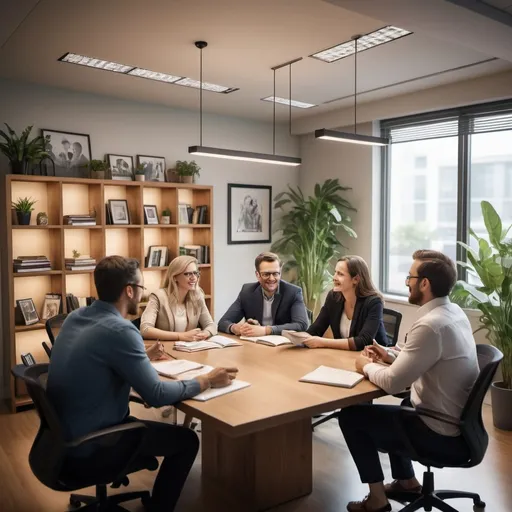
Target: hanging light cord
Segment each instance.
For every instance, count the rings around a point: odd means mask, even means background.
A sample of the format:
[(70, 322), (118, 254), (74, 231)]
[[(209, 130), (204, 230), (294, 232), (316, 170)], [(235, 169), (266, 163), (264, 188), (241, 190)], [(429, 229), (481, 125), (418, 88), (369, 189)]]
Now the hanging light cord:
[(355, 42), (354, 65), (355, 70), (354, 77), (354, 134), (357, 134), (357, 64), (358, 42), (358, 37), (356, 37), (354, 41)]
[(289, 67), (289, 134), (291, 137), (292, 133), (291, 125), (292, 117), (292, 103), (291, 105), (292, 97), (292, 65), (290, 62)]
[(273, 73), (273, 155), (275, 155), (276, 137), (276, 71), (274, 68)]
[(203, 128), (203, 48), (200, 48), (200, 146), (202, 146)]

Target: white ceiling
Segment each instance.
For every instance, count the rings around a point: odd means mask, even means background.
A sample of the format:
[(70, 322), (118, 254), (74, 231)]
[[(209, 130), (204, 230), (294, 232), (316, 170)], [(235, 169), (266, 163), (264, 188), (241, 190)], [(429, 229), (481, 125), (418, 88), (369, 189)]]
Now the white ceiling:
[[(502, 49), (465, 42), (490, 35), (474, 32), (474, 22), (455, 27), (464, 36), (449, 44), (438, 32), (454, 32), (453, 23), (437, 27), (437, 34), (422, 24), (422, 17), (409, 12), (404, 19), (393, 7), (405, 1), (411, 4), (419, 0), (330, 0), (72, 0), (1, 0), (0, 41), (0, 76), (20, 80), (134, 100), (197, 110), (199, 103), (197, 90), (61, 63), (56, 60), (68, 51), (176, 75), (199, 79), (199, 52), (192, 43), (202, 38), (210, 43), (204, 51), (204, 81), (241, 88), (228, 95), (204, 92), (204, 111), (256, 119), (272, 120), (272, 104), (259, 99), (272, 94), (272, 67), (300, 56), (305, 58), (293, 66), (293, 98), (321, 105), (309, 110), (293, 109), (293, 116), (308, 116), (350, 105), (353, 101), (354, 75), (352, 57), (330, 64), (306, 57), (312, 53), (347, 40), (355, 33), (367, 33), (391, 23), (413, 31), (412, 35), (360, 54), (358, 61), (358, 89), (361, 101), (369, 101), (512, 68), (512, 27), (500, 25), (510, 36), (510, 57)], [(288, 71), (284, 69), (277, 72), (277, 96), (288, 97)], [(465, 8), (440, 0), (420, 1), (426, 4), (463, 12)], [(286, 120), (288, 113), (287, 107), (277, 105), (278, 120)], [(491, 29), (496, 22), (481, 17)]]

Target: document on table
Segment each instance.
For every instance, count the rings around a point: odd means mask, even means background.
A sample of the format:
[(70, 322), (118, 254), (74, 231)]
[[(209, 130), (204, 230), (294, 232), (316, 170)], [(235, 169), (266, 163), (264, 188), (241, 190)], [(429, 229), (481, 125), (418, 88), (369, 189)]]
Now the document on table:
[(151, 362), (152, 365), (159, 374), (171, 378), (175, 378), (179, 375), (189, 371), (198, 369), (204, 366), (199, 363), (182, 359), (172, 359), (174, 360), (158, 361)]
[(315, 383), (341, 387), (352, 388), (361, 381), (364, 380), (364, 376), (356, 372), (325, 366), (319, 366), (318, 368), (302, 377), (299, 381), (302, 382)]
[(194, 400), (203, 402), (220, 396), (240, 390), (250, 386), (251, 384), (247, 382), (235, 379), (228, 386), (221, 388), (211, 388), (191, 398)]

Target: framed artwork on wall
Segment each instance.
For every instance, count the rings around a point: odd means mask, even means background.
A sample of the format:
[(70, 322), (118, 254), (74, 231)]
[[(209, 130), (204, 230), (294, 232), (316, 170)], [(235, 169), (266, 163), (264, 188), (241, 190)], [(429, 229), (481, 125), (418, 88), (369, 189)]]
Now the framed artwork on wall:
[(114, 200), (110, 199), (108, 202), (108, 206), (110, 213), (111, 220), (113, 225), (130, 225), (130, 217), (129, 213), (128, 204), (126, 200)]
[(145, 173), (145, 181), (158, 181), (165, 182), (165, 177), (166, 163), (164, 157), (160, 157), (143, 155), (137, 155), (137, 165), (142, 165), (144, 169)]
[(144, 213), (144, 223), (147, 225), (155, 225), (159, 224), (158, 216), (157, 207), (156, 205), (143, 205)]
[(133, 181), (134, 177), (133, 157), (131, 156), (112, 154), (108, 154), (107, 159), (112, 175), (112, 180), (118, 180)]
[(228, 244), (271, 243), (271, 227), (272, 187), (263, 185), (228, 184)]
[(16, 300), (16, 305), (19, 310), (22, 320), (23, 318), (24, 325), (31, 325), (35, 324), (39, 322), (39, 316), (37, 312), (33, 300), (30, 298), (24, 299)]

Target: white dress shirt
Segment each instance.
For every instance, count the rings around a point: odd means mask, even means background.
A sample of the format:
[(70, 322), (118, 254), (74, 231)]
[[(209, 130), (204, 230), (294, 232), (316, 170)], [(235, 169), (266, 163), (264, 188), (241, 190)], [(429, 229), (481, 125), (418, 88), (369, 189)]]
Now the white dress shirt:
[[(395, 394), (411, 386), (411, 402), (414, 407), (422, 407), (449, 415), (454, 418), (459, 419), (472, 387), (478, 376), (479, 370), (475, 343), (468, 318), (459, 306), (451, 303), (446, 296), (431, 301), (419, 308), (417, 320), (408, 332), (405, 344), (393, 363), (386, 367), (380, 364), (372, 363), (365, 366), (364, 371), (369, 380), (390, 394)], [(457, 436), (460, 432), (456, 426), (440, 422), (430, 418), (420, 417), (436, 433), (448, 436)]]

